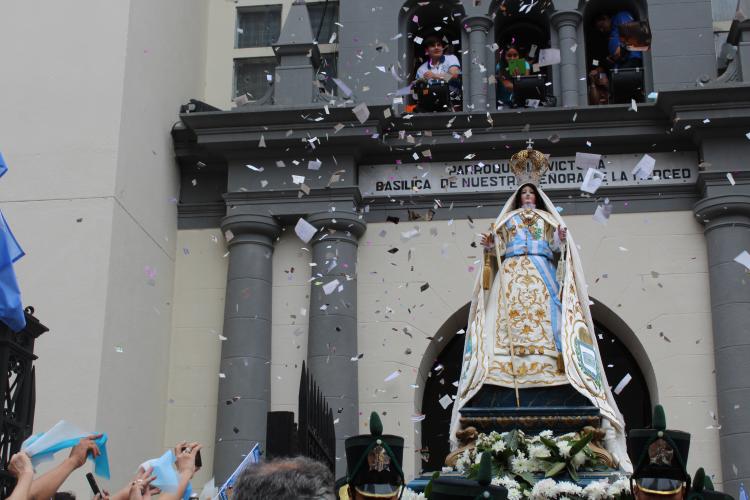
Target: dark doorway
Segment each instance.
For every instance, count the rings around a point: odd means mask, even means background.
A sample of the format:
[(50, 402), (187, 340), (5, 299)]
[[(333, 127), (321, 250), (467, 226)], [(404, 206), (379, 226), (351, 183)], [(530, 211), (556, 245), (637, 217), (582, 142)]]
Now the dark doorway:
[[(440, 470), (446, 457), (450, 450), (449, 437), (449, 428), (453, 405), (444, 410), (438, 400), (447, 394), (453, 397), (457, 391), (457, 386), (453, 384), (459, 380), (465, 335), (455, 335), (445, 346), (433, 364), (424, 389), (422, 405), (422, 412), (427, 416), (422, 423), (422, 449), (430, 453), (423, 453), (423, 471)], [(617, 404), (625, 419), (627, 431), (633, 428), (645, 428), (651, 424), (651, 398), (645, 378), (632, 355), (625, 346), (616, 336), (601, 325), (595, 322), (597, 339), (608, 381), (613, 388), (628, 374), (633, 378), (619, 394), (614, 395)], [(468, 309), (463, 320), (464, 326), (468, 320)]]

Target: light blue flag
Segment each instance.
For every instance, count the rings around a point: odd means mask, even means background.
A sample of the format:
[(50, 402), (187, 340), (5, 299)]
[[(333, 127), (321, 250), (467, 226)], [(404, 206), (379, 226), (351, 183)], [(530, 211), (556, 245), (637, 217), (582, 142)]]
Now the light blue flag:
[(4, 217), (0, 211), (0, 321), (9, 326), (12, 331), (17, 332), (23, 329), (26, 325), (20, 291), (12, 264), (25, 254), (10, 230)]
[(739, 494), (739, 500), (748, 500), (748, 495), (743, 482), (740, 483)]
[(1, 152), (0, 153), (0, 177), (1, 177), (6, 173), (8, 169)]
[(227, 492), (229, 488), (233, 488), (235, 483), (244, 469), (251, 464), (258, 463), (260, 460), (260, 449), (258, 444), (256, 443), (248, 454), (219, 490), (217, 498), (221, 500), (230, 500)]
[[(176, 470), (174, 466), (176, 459), (174, 451), (170, 449), (161, 456), (157, 458), (148, 460), (140, 466), (146, 471), (150, 466), (154, 469), (151, 474), (157, 478), (150, 484), (165, 492), (174, 492), (178, 489), (179, 479)], [(188, 500), (192, 492), (192, 487), (189, 482), (183, 496), (183, 500)]]
[[(64, 421), (60, 421), (47, 432), (33, 435), (28, 438), (22, 443), (21, 450), (26, 452), (30, 456), (32, 463), (35, 467), (40, 463), (53, 459), (55, 453), (61, 450), (74, 447), (83, 439), (95, 433), (87, 433)], [(91, 454), (87, 458), (94, 461), (94, 472), (99, 476), (105, 479), (110, 479), (110, 471), (106, 443), (108, 439), (107, 434), (102, 434), (102, 436), (94, 441), (99, 449), (100, 455), (94, 459)]]

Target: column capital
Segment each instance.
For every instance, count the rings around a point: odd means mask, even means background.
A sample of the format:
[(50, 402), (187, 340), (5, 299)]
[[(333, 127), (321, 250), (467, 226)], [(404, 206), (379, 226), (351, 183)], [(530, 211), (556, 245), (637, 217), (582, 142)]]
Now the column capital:
[(488, 33), (494, 23), (491, 19), (485, 16), (471, 16), (461, 20), (465, 30), (470, 33), (472, 31), (480, 30)]
[(556, 11), (549, 17), (555, 27), (559, 29), (560, 27), (564, 26), (568, 26), (577, 27), (582, 19), (582, 15), (580, 11), (574, 10), (567, 10), (563, 11)]
[(250, 243), (263, 244), (272, 248), (273, 242), (281, 233), (282, 227), (274, 217), (268, 215), (250, 214), (237, 214), (224, 217), (221, 221), (221, 230), (226, 236), (227, 231), (231, 231), (232, 237), (228, 239), (228, 247), (241, 243)]
[[(344, 239), (356, 242), (364, 233), (366, 229), (366, 222), (356, 212), (344, 211), (328, 211), (324, 212), (317, 212), (309, 214), (306, 220), (318, 229), (331, 229), (336, 230), (336, 234), (326, 237), (323, 241), (334, 239)], [(320, 241), (317, 237), (313, 242)]]
[(729, 194), (725, 195), (709, 196), (697, 202), (693, 208), (694, 213), (698, 221), (705, 225), (705, 232), (727, 224), (734, 225), (744, 225), (750, 228), (750, 194)]

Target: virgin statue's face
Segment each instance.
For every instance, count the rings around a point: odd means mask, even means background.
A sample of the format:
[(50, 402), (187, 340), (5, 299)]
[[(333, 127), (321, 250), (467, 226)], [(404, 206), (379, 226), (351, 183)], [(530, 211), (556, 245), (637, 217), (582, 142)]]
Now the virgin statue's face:
[(536, 196), (534, 190), (531, 186), (524, 186), (521, 190), (521, 204), (524, 205), (532, 204), (535, 205), (536, 203)]

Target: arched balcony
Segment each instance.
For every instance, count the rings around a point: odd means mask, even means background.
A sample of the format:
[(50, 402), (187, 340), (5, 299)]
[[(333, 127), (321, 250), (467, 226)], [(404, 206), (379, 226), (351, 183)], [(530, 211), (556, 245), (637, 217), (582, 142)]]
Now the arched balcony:
[[(631, 98), (642, 102), (653, 90), (653, 78), (651, 57), (649, 51), (641, 52), (642, 64), (639, 69), (615, 67), (620, 65), (608, 61), (608, 49), (609, 33), (600, 31), (597, 27), (597, 18), (604, 13), (611, 18), (622, 12), (630, 13), (636, 21), (648, 21), (648, 16), (646, 0), (581, 0), (579, 8), (582, 14), (583, 37), (586, 43), (579, 46), (585, 47), (583, 71), (588, 75), (588, 99), (583, 101), (592, 105), (603, 104), (630, 102)], [(603, 82), (607, 81), (608, 95), (599, 96), (599, 101), (596, 94), (592, 95), (591, 85), (596, 78)], [(602, 72), (597, 77), (590, 74), (597, 68), (601, 68)], [(630, 87), (634, 86), (640, 81), (640, 87), (631, 92)], [(623, 85), (618, 85), (618, 78), (623, 81)]]
[[(399, 23), (400, 33), (404, 34), (399, 45), (399, 52), (402, 56), (401, 64), (403, 72), (410, 83), (418, 79), (418, 69), (429, 62), (427, 42), (436, 39), (444, 45), (444, 57), (453, 56), (457, 58), (463, 68), (465, 59), (462, 51), (463, 41), (461, 21), (465, 16), (465, 12), (460, 2), (455, 0), (444, 0), (426, 4), (417, 0), (409, 0), (400, 8)], [(442, 85), (433, 85), (431, 91), (430, 86), (419, 83), (413, 90), (412, 94), (406, 97), (405, 102), (407, 111), (416, 111), (418, 106), (415, 92), (422, 92), (426, 97), (423, 111), (459, 111), (463, 109), (462, 88), (462, 80), (460, 76)]]

